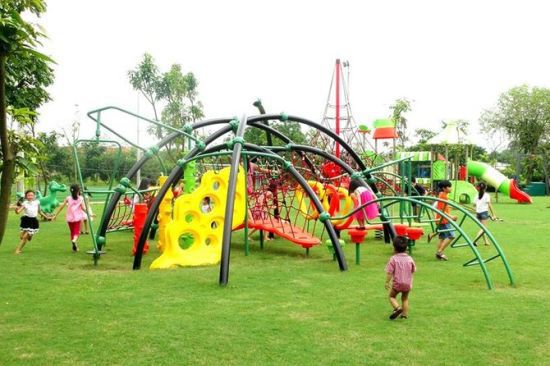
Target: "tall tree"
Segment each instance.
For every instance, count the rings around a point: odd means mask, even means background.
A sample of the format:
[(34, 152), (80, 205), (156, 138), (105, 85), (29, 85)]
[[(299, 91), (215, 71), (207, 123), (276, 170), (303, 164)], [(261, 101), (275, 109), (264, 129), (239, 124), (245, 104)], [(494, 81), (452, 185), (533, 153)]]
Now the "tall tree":
[[(529, 157), (541, 153), (540, 148), (542, 143), (548, 140), (550, 125), (550, 89), (535, 87), (532, 88), (526, 85), (512, 88), (500, 96), (495, 109), (486, 111), (482, 114), (481, 119), (482, 125), (485, 131), (489, 134), (496, 130), (504, 130), (513, 145), (517, 146), (520, 153), (525, 154)], [(533, 164), (525, 164), (525, 178), (530, 183), (535, 168)], [(547, 154), (542, 154), (545, 159)]]
[[(192, 72), (183, 73), (181, 65), (177, 64), (172, 65), (169, 71), (161, 74), (151, 55), (146, 53), (142, 61), (135, 69), (129, 72), (130, 82), (134, 89), (141, 91), (153, 108), (156, 120), (159, 120), (157, 112), (158, 108), (158, 103), (164, 103), (160, 120), (174, 128), (181, 129), (185, 123), (194, 122), (204, 116), (203, 107), (202, 103), (198, 99), (198, 81)], [(173, 155), (178, 156), (183, 149), (184, 140), (179, 138), (175, 143), (168, 146), (169, 150), (175, 149)], [(153, 128), (148, 131), (153, 132), (158, 139), (162, 138), (166, 135), (168, 131), (158, 128)], [(178, 157), (171, 157), (175, 161)]]
[[(144, 97), (151, 106), (154, 115), (154, 119), (158, 122), (159, 118), (157, 108), (157, 103), (160, 98), (158, 94), (160, 88), (161, 78), (158, 68), (154, 61), (153, 57), (149, 54), (145, 53), (141, 62), (137, 65), (135, 69), (128, 72), (129, 80), (134, 90), (139, 90)], [(158, 128), (154, 127), (150, 129), (158, 138), (162, 137), (162, 131)]]
[[(0, 139), (2, 155), (2, 175), (0, 181), (0, 244), (4, 236), (8, 215), (10, 196), (16, 165), (16, 154), (13, 143), (9, 138), (8, 118), (7, 113), (10, 106), (19, 113), (26, 108), (34, 110), (49, 97), (44, 87), (49, 83), (48, 79), (34, 78), (27, 79), (21, 78), (22, 74), (29, 75), (38, 75), (34, 70), (39, 69), (51, 75), (51, 71), (47, 67), (47, 63), (51, 61), (48, 57), (35, 50), (44, 36), (40, 31), (38, 26), (22, 19), (21, 13), (28, 11), (38, 16), (45, 11), (45, 2), (41, 0), (3, 0), (0, 9)], [(15, 90), (12, 96), (10, 90)], [(22, 89), (29, 93), (23, 93)]]
[(407, 135), (407, 120), (404, 114), (411, 110), (411, 102), (405, 98), (397, 99), (391, 107), (390, 105), (390, 110), (392, 111), (390, 119), (395, 123), (395, 127), (398, 135), (398, 144), (403, 150), (405, 145), (405, 144), (409, 139)]

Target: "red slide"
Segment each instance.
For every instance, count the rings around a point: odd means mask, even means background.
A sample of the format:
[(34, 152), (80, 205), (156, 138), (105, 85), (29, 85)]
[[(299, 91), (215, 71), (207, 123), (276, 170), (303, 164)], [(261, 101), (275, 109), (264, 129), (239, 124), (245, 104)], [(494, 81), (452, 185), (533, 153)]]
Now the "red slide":
[(526, 193), (519, 188), (515, 179), (511, 179), (510, 186), (510, 198), (517, 200), (520, 203), (532, 203), (532, 198)]

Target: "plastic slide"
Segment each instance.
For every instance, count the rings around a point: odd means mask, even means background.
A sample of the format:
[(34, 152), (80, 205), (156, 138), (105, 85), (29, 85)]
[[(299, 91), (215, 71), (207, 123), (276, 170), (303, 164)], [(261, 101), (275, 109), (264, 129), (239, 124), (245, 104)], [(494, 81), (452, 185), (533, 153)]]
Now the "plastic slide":
[(468, 174), (486, 182), (500, 192), (509, 195), (509, 197), (518, 201), (518, 203), (532, 203), (531, 197), (526, 193), (519, 189), (517, 183), (514, 179), (510, 179), (506, 177), (501, 173), (486, 163), (469, 160), (467, 166)]
[[(168, 268), (176, 266), (188, 266), (211, 265), (218, 263), (221, 258), (223, 227), (225, 211), (227, 200), (227, 189), (230, 171), (230, 166), (218, 172), (208, 171), (202, 176), (200, 186), (191, 194), (182, 194), (175, 201), (173, 211), (173, 218), (166, 224), (162, 255), (154, 260), (150, 267), (151, 269)], [(243, 169), (239, 169), (232, 226), (234, 228), (240, 225), (244, 220), (246, 210), (245, 189), (245, 179)], [(209, 197), (209, 203), (204, 199)]]
[(452, 186), (451, 191), (448, 198), (458, 203), (464, 204), (468, 204), (473, 203), (478, 192), (476, 188), (470, 183), (466, 181), (456, 180), (452, 180)]

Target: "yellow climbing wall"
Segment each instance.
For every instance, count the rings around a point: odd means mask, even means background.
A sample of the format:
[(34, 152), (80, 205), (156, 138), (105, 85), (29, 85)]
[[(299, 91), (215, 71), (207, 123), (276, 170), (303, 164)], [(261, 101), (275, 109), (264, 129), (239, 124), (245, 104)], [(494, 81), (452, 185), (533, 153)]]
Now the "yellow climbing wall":
[[(151, 269), (168, 268), (176, 266), (191, 266), (210, 265), (218, 263), (221, 258), (222, 239), (225, 211), (227, 200), (227, 192), (230, 168), (226, 167), (218, 172), (208, 170), (202, 177), (199, 187), (190, 194), (183, 194), (176, 199), (174, 203), (172, 219), (166, 224), (162, 246), (163, 251), (160, 257), (154, 260), (150, 267)], [(240, 167), (238, 175), (232, 226), (236, 228), (243, 223), (246, 211), (245, 180), (244, 171)], [(210, 198), (210, 205), (206, 205), (205, 200), (206, 196)]]

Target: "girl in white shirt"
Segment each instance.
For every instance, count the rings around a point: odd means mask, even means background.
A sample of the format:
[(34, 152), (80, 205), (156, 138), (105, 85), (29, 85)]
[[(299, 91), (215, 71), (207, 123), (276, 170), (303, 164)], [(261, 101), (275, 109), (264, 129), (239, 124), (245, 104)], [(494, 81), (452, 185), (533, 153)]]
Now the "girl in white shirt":
[[(486, 191), (487, 187), (485, 183), (479, 183), (478, 188), (478, 195), (476, 196), (474, 204), (476, 209), (476, 216), (479, 221), (485, 226), (487, 226), (487, 222), (490, 218), (495, 217), (494, 211), (490, 201), (490, 195)], [(485, 245), (489, 245), (487, 239), (487, 237), (483, 234), (484, 243)], [(476, 240), (484, 231), (480, 229), (476, 236)]]
[(25, 192), (25, 200), (21, 203), (17, 205), (19, 206), (15, 209), (16, 215), (23, 211), (24, 212), (20, 222), (20, 242), (15, 251), (15, 254), (20, 254), (27, 241), (31, 241), (33, 237), (39, 230), (39, 223), (37, 217), (39, 214), (45, 218), (48, 218), (41, 210), (39, 201), (35, 199), (35, 194), (33, 190), (29, 190)]

